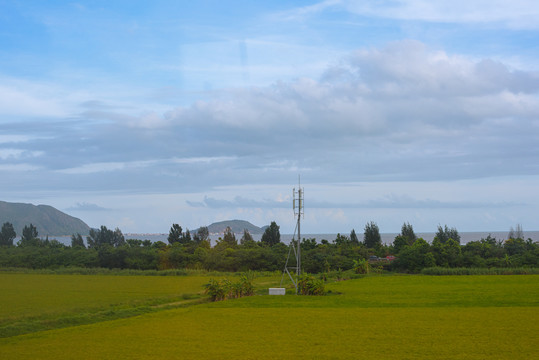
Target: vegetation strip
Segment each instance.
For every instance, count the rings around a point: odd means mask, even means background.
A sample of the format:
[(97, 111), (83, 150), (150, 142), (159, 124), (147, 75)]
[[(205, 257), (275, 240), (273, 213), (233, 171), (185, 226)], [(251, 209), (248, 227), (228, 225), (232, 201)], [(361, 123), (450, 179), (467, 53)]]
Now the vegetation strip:
[[(126, 239), (119, 229), (111, 230), (102, 225), (99, 229), (92, 229), (85, 241), (80, 234), (73, 234), (71, 247), (54, 240), (37, 238), (37, 229), (31, 225), (24, 228), (21, 240), (14, 244), (15, 235), (12, 224), (5, 222), (0, 231), (0, 267), (46, 269), (69, 272), (71, 268), (88, 269), (86, 273), (94, 273), (94, 268), (120, 269), (128, 273), (135, 273), (145, 270), (151, 271), (153, 275), (163, 275), (176, 271), (176, 275), (187, 275), (186, 269), (200, 269), (208, 271), (282, 271), (289, 247), (280, 240), (279, 226), (273, 221), (264, 232), (260, 241), (255, 241), (248, 230), (244, 230), (243, 236), (238, 240), (232, 229), (227, 228), (216, 244), (211, 244), (208, 228), (202, 227), (192, 235), (188, 230), (184, 231), (178, 224), (173, 224), (169, 232), (168, 242), (133, 239)], [(416, 236), (412, 226), (406, 222), (392, 244), (383, 244), (378, 227), (375, 222), (368, 222), (365, 226), (362, 242), (352, 228), (349, 236), (338, 234), (332, 243), (324, 239), (305, 238), (301, 240), (302, 270), (309, 273), (320, 273), (358, 268), (361, 261), (369, 261), (373, 272), (394, 271), (406, 273), (419, 273), (424, 269), (432, 267), (455, 268), (539, 268), (539, 243), (530, 238), (526, 239), (519, 226), (516, 231), (510, 231), (506, 240), (499, 240), (490, 236), (461, 244), (459, 232), (454, 228), (440, 226), (431, 242)]]

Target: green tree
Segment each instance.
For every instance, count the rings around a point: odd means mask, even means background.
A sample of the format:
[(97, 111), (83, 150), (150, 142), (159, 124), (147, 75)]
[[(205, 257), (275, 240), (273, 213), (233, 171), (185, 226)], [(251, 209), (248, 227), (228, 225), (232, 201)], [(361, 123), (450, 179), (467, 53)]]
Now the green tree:
[(401, 233), (394, 238), (393, 244), (394, 252), (398, 254), (405, 246), (412, 246), (416, 239), (416, 236), (412, 226), (408, 223), (404, 223), (401, 228)]
[(198, 229), (196, 234), (194, 238), (195, 242), (199, 243), (200, 242), (209, 240), (209, 231), (208, 227), (204, 226)]
[(219, 242), (220, 246), (224, 246), (226, 248), (233, 248), (237, 246), (237, 240), (234, 233), (231, 228), (228, 225), (224, 232), (223, 237)]
[(513, 229), (513, 227), (511, 227), (508, 235), (508, 239), (524, 239), (524, 235), (521, 224), (517, 224), (516, 227), (516, 229)]
[(432, 253), (429, 245), (423, 238), (418, 238), (412, 246), (406, 246), (402, 249), (397, 258), (392, 265), (395, 269), (399, 269), (414, 272), (418, 272), (427, 267), (432, 267), (436, 265), (436, 261)]
[(142, 240), (138, 239), (128, 239), (127, 238), (126, 243), (129, 248), (137, 248), (142, 246), (143, 242)]
[(378, 226), (375, 222), (371, 221), (371, 222), (366, 224), (365, 226), (364, 233), (364, 243), (367, 248), (379, 248), (382, 244), (381, 237)]
[[(87, 237), (87, 243), (89, 248), (96, 248), (100, 246), (102, 242), (102, 235), (100, 230), (92, 229), (90, 229), (89, 234)], [(104, 225), (100, 228), (103, 229)]]
[(107, 228), (107, 227), (103, 225), (98, 229), (90, 229), (89, 234), (87, 237), (88, 248), (99, 248), (106, 245), (113, 247), (117, 247), (121, 246), (125, 244), (125, 239), (120, 229), (116, 228), (114, 231)]
[(506, 240), (505, 239), (504, 245), (503, 245), (508, 255), (512, 256), (513, 255), (520, 255), (526, 251), (526, 242), (521, 238), (510, 238)]
[(23, 229), (21, 238), (19, 242), (19, 245), (24, 247), (25, 246), (38, 246), (42, 243), (38, 237), (38, 232), (36, 227), (31, 224), (29, 225), (25, 225)]
[(409, 245), (412, 245), (413, 243), (417, 238), (412, 225), (408, 223), (403, 223), (402, 227), (401, 228), (401, 233), (399, 234), (408, 239)]
[(449, 239), (453, 239), (454, 240), (458, 243), (460, 244), (460, 236), (456, 228), (448, 228), (447, 224), (443, 229), (439, 224), (435, 237), (443, 244), (445, 244)]
[(280, 243), (280, 228), (276, 223), (275, 221), (272, 221), (269, 227), (265, 229), (265, 230), (260, 241), (264, 244), (269, 246), (273, 246), (279, 243)]
[(16, 237), (16, 233), (13, 226), (10, 222), (5, 222), (2, 226), (0, 233), (0, 246), (13, 246), (13, 241)]
[(83, 239), (81, 235), (82, 234), (77, 233), (76, 236), (74, 233), (71, 237), (71, 247), (74, 248), (78, 247), (79, 248), (85, 248), (84, 240)]
[(408, 238), (400, 234), (394, 238), (393, 245), (394, 253), (397, 254), (407, 246), (408, 246), (412, 245), (410, 244)]
[(181, 237), (180, 243), (181, 242), (183, 244), (188, 244), (192, 242), (192, 240), (190, 232), (187, 228), (185, 232)]
[(121, 230), (117, 227), (114, 231), (113, 233), (112, 240), (112, 244), (114, 247), (118, 247), (122, 246), (126, 244), (124, 235), (123, 234)]
[(244, 229), (244, 232), (242, 237), (240, 240), (240, 244), (245, 247), (252, 247), (256, 246), (256, 242), (253, 238), (249, 231), (246, 229)]
[(360, 243), (358, 238), (354, 229), (352, 229), (350, 235), (350, 240), (353, 245), (359, 245)]
[(431, 249), (434, 257), (436, 261), (436, 265), (444, 267), (454, 267), (458, 266), (461, 254), (461, 247), (459, 243), (454, 239), (450, 238), (443, 244), (439, 239), (435, 237), (432, 243)]
[(178, 224), (173, 224), (169, 230), (169, 234), (167, 239), (169, 243), (169, 244), (180, 243), (183, 235), (183, 231), (181, 226)]
[(301, 247), (302, 251), (305, 250), (312, 250), (316, 248), (317, 246), (316, 238), (307, 238), (309, 239), (303, 238), (301, 242)]
[(28, 226), (24, 226), (22, 233), (22, 238), (24, 238), (26, 240), (32, 240), (38, 237), (38, 232), (36, 227), (31, 224)]
[(346, 236), (339, 233), (338, 233), (335, 240), (334, 241), (335, 245), (340, 246), (348, 245), (350, 243), (350, 239)]

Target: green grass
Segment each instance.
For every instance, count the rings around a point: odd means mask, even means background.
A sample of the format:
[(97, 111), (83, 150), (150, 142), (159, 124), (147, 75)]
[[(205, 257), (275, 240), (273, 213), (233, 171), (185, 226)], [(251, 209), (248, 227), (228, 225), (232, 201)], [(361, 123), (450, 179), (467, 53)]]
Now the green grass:
[[(530, 275), (508, 276), (375, 276), (329, 284), (330, 295), (319, 297), (293, 296), (257, 296), (148, 313), (139, 316), (0, 339), (0, 352), (2, 359), (68, 358), (79, 359), (196, 359), (272, 359), (276, 358), (329, 359), (528, 359), (539, 358), (539, 277)], [(144, 294), (134, 291), (135, 296), (117, 294), (105, 296), (101, 304), (114, 303), (110, 297), (125, 298), (129, 301), (144, 301)], [(148, 286), (148, 294), (155, 294), (156, 299), (169, 296), (154, 288), (155, 284), (136, 286), (135, 282), (119, 291)], [(276, 277), (258, 279), (263, 287), (275, 285)], [(7, 312), (4, 308), (6, 296), (0, 299), (3, 315)], [(99, 277), (95, 281), (108, 283), (108, 277)], [(20, 298), (21, 294), (16, 292), (10, 296)], [(44, 275), (25, 275), (32, 278)], [(115, 291), (108, 285), (103, 287)]]
[(519, 267), (521, 268), (470, 268), (464, 267), (456, 268), (434, 267), (426, 268), (421, 271), (421, 274), (428, 275), (533, 275), (539, 275), (539, 268)]
[(133, 316), (155, 310), (158, 305), (173, 304), (180, 306), (188, 299), (196, 299), (202, 295), (202, 285), (209, 280), (207, 276), (154, 277), (144, 276), (61, 275), (30, 274), (0, 273), (0, 337), (10, 336), (30, 332)]
[(207, 306), (220, 307), (292, 307), (367, 308), (380, 307), (389, 308), (412, 307), (428, 308), (435, 307), (497, 307), (520, 306), (539, 306), (539, 276), (530, 275), (478, 276), (450, 276), (397, 275), (393, 276), (367, 276), (359, 279), (330, 283), (325, 287), (331, 294), (323, 296), (298, 297), (294, 296), (276, 297), (264, 296), (239, 299), (233, 302), (221, 302)]
[(115, 305), (146, 304), (153, 304), (157, 302), (178, 299), (185, 293), (202, 293), (202, 286), (207, 280), (206, 276), (157, 277), (137, 276), (64, 275), (0, 274), (0, 283), (2, 287), (0, 294), (0, 318), (65, 313), (101, 308)]

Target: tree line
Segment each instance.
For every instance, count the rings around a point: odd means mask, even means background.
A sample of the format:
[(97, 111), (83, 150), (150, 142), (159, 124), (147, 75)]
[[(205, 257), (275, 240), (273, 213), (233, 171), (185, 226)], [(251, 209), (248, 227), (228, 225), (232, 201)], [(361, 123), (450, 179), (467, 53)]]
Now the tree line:
[[(104, 226), (91, 230), (85, 240), (80, 234), (72, 235), (70, 246), (53, 240), (39, 238), (37, 229), (31, 224), (24, 227), (20, 240), (14, 245), (15, 232), (11, 223), (4, 223), (0, 231), (0, 267), (48, 268), (71, 267), (96, 267), (124, 269), (157, 270), (189, 268), (222, 271), (245, 271), (249, 270), (268, 271), (282, 270), (289, 248), (281, 241), (279, 226), (273, 221), (259, 241), (255, 241), (249, 231), (245, 230), (239, 240), (229, 227), (212, 247), (207, 226), (192, 233), (175, 223), (171, 226), (166, 243), (162, 241), (153, 242), (149, 240), (127, 239), (119, 228), (112, 230)], [(520, 226), (511, 230), (507, 240), (499, 240), (490, 236), (461, 245), (459, 232), (454, 228), (439, 226), (432, 243), (416, 236), (412, 225), (404, 223), (399, 233), (391, 244), (383, 244), (378, 226), (375, 222), (367, 222), (361, 241), (353, 228), (349, 235), (340, 234), (331, 242), (325, 239), (303, 238), (301, 242), (303, 271), (311, 273), (321, 273), (354, 269), (361, 262), (370, 261), (379, 268), (403, 272), (418, 272), (425, 268), (437, 266), (450, 268), (463, 267), (539, 267), (539, 243), (529, 238), (525, 240)], [(388, 261), (387, 256), (395, 256), (394, 260)]]

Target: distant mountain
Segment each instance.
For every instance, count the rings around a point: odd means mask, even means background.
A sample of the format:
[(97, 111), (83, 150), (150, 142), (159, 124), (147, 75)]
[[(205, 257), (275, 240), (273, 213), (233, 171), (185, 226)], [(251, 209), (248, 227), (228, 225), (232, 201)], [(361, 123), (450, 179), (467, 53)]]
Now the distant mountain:
[(18, 203), (12, 203), (0, 201), (0, 226), (6, 222), (12, 223), (18, 236), (22, 235), (22, 229), (27, 225), (32, 224), (37, 228), (38, 236), (54, 236), (69, 235), (79, 233), (86, 236), (91, 228), (81, 220), (66, 214), (58, 210), (51, 206), (45, 205), (37, 205)]
[(227, 227), (230, 227), (232, 231), (236, 234), (242, 234), (245, 228), (252, 234), (261, 234), (264, 232), (263, 228), (254, 225), (247, 221), (241, 220), (229, 220), (213, 223), (208, 226), (209, 233), (213, 233), (214, 234), (219, 233), (223, 233)]

